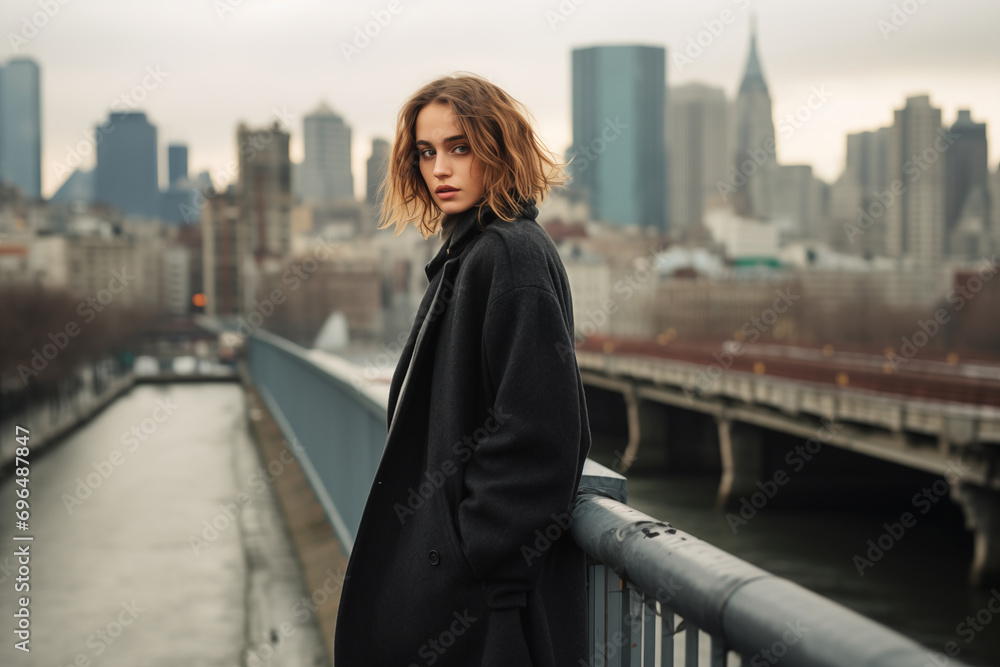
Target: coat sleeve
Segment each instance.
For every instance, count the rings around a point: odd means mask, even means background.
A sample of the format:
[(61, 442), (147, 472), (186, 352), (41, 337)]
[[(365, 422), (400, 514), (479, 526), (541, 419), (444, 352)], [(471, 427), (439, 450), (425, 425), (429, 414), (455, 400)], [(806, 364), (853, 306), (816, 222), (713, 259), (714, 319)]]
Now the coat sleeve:
[(479, 442), (465, 468), (465, 496), (458, 509), (458, 527), (467, 559), (487, 590), (487, 605), (495, 610), (526, 605), (526, 592), (534, 586), (543, 568), (536, 530), (543, 535), (558, 528), (561, 534), (567, 530), (568, 513), (579, 483), (578, 467), (581, 455), (581, 401), (573, 338), (562, 307), (554, 293), (542, 287), (518, 287), (496, 298), (486, 308), (483, 333), (483, 352), (489, 383), (494, 391), (493, 413), (500, 427)]

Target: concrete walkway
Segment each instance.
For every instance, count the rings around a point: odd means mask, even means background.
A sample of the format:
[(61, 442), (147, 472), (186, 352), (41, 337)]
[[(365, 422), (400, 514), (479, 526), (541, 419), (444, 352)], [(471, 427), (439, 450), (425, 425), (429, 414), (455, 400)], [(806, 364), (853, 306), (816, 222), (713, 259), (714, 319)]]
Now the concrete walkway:
[[(253, 656), (270, 665), (317, 665), (329, 663), (315, 620), (302, 604), (306, 594), (297, 560), (273, 497), (272, 482), (261, 474), (262, 462), (248, 430), (245, 394), (240, 384), (138, 385), (30, 466), (30, 530), (19, 535), (32, 534), (30, 569), (31, 653), (15, 650), (13, 631), (15, 559), (12, 520), (0, 521), (0, 570), (2, 634), (0, 665), (202, 665), (237, 666), (258, 663)], [(0, 482), (0, 512), (14, 512), (14, 477)]]

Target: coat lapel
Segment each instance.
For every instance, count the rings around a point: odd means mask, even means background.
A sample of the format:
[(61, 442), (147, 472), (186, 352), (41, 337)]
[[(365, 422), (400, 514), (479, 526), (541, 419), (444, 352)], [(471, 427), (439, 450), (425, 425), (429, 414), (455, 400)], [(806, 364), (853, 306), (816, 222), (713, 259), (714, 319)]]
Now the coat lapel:
[(422, 310), (423, 316), (409, 356), (404, 355), (398, 362), (407, 366), (398, 391), (398, 396), (395, 401), (390, 397), (390, 405), (391, 417), (388, 429), (387, 442), (391, 440), (395, 428), (407, 405), (407, 389), (411, 386), (413, 376), (420, 371), (419, 366), (428, 356), (436, 339), (437, 328), (452, 297), (455, 284), (454, 278), (458, 272), (461, 256), (446, 261), (441, 270), (441, 278), (438, 282), (431, 300), (427, 308)]

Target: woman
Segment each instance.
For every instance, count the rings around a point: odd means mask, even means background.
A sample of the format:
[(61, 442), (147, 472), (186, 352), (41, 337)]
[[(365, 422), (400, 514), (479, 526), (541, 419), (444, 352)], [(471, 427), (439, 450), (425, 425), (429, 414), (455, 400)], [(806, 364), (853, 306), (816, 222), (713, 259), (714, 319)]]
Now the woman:
[(334, 648), (336, 667), (577, 665), (586, 660), (586, 557), (569, 535), (569, 515), (591, 441), (583, 387), (575, 357), (571, 295), (565, 271), (552, 241), (536, 221), (536, 202), (565, 180), (560, 165), (549, 158), (517, 102), (483, 77), (446, 76), (424, 86), (402, 107), (383, 193), (382, 228), (395, 221), (397, 235), (412, 221), (426, 238), (439, 230), (446, 241), (425, 268), (429, 283), (391, 383), (388, 405), (388, 436), (356, 537), (342, 590)]

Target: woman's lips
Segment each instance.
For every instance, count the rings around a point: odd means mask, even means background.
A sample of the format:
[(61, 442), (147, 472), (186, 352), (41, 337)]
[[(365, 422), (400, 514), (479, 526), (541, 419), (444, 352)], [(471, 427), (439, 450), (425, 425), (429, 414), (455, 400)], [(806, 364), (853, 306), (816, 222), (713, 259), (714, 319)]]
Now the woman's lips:
[(456, 189), (448, 190), (441, 191), (436, 193), (440, 199), (448, 199), (452, 198), (457, 195), (460, 191)]

